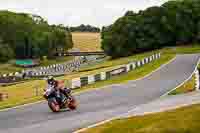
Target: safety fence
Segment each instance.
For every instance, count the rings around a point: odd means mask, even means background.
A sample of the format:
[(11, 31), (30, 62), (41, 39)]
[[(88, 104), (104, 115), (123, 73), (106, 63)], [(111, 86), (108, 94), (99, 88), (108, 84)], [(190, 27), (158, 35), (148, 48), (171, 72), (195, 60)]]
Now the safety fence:
[(142, 66), (155, 60), (160, 58), (161, 57), (161, 53), (158, 53), (154, 54), (149, 57), (147, 57), (141, 60), (132, 62), (128, 64), (122, 65), (121, 65), (110, 71), (103, 72), (93, 75), (91, 75), (83, 77), (76, 78), (71, 80), (71, 88), (74, 89), (79, 88), (86, 85), (92, 84), (98, 81), (101, 81), (109, 79), (114, 76), (120, 75), (126, 73)]

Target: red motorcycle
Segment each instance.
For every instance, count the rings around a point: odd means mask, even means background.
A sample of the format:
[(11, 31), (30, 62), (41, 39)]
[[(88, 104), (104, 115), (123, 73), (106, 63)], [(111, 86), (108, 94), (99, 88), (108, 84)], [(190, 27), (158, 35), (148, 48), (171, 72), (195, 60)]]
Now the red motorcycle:
[(76, 99), (71, 95), (71, 91), (70, 94), (69, 93), (67, 97), (65, 94), (64, 94), (60, 92), (59, 93), (58, 95), (58, 91), (57, 91), (52, 87), (50, 87), (46, 89), (44, 95), (43, 95), (46, 100), (48, 101), (48, 105), (50, 109), (54, 112), (58, 112), (62, 109), (66, 109), (69, 108), (71, 110), (75, 110), (77, 108), (77, 104)]

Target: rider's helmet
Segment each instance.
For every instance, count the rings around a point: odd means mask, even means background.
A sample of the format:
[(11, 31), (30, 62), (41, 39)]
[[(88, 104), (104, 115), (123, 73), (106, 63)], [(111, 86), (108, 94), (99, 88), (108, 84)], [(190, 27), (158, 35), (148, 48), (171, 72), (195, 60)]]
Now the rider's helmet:
[(54, 85), (56, 81), (53, 76), (49, 76), (47, 79), (47, 83), (50, 85)]

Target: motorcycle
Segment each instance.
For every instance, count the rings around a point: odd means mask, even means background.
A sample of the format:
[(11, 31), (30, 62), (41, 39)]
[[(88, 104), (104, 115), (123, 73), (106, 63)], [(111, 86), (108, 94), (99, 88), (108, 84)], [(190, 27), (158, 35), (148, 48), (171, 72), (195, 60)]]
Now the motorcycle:
[(71, 94), (71, 91), (69, 95), (68, 93), (68, 97), (63, 94), (64, 93), (59, 92), (59, 93), (58, 95), (58, 91), (57, 91), (52, 87), (47, 87), (49, 88), (45, 89), (44, 95), (43, 95), (46, 100), (48, 101), (48, 105), (49, 107), (52, 111), (53, 112), (58, 112), (62, 109), (67, 109), (67, 108), (71, 110), (75, 110), (77, 107), (77, 103), (75, 99)]

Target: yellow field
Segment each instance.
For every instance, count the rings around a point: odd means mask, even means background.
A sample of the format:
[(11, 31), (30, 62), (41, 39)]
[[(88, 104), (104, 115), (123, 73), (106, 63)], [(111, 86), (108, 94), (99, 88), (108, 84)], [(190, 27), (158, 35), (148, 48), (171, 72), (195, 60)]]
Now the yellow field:
[(71, 34), (73, 35), (72, 36), (74, 44), (74, 48), (77, 48), (84, 52), (93, 51), (101, 51), (101, 47), (100, 49), (101, 46), (100, 41), (101, 43), (100, 34), (101, 33), (87, 33), (75, 32)]

